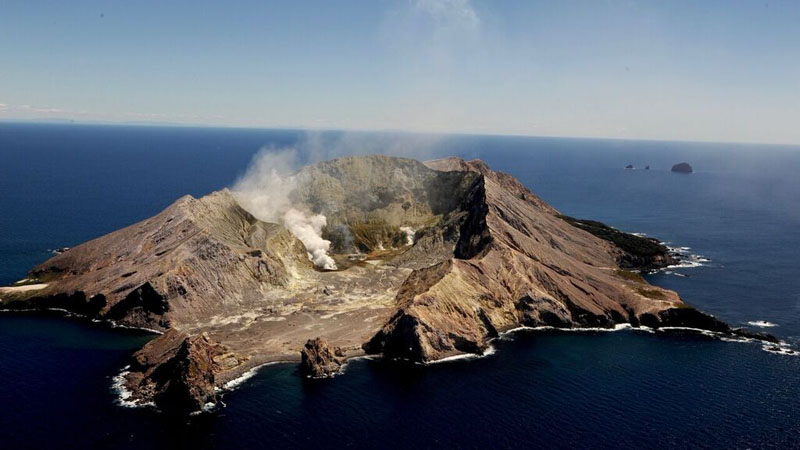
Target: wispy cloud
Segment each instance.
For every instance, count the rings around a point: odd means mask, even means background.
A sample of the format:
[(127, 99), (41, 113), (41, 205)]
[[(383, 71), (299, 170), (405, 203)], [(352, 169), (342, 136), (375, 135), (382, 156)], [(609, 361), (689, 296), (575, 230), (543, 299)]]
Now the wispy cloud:
[(56, 118), (78, 118), (84, 116), (90, 116), (91, 114), (85, 111), (76, 111), (65, 109), (59, 107), (25, 104), (14, 104), (0, 103), (0, 116), (13, 119), (34, 119), (45, 118), (49, 119)]
[(61, 113), (65, 112), (62, 108), (39, 107), (28, 105), (20, 105), (20, 109), (24, 111), (28, 111), (36, 113), (53, 114)]
[(37, 105), (23, 104), (13, 105), (0, 102), (0, 117), (15, 119), (67, 119), (91, 121), (164, 121), (180, 123), (204, 123), (224, 120), (226, 116), (219, 114), (208, 115), (196, 114), (170, 114), (164, 113), (120, 111), (110, 112), (79, 110), (67, 109)]
[(436, 21), (443, 25), (450, 26), (463, 27), (473, 29), (479, 27), (481, 22), (480, 17), (469, 0), (412, 0), (412, 6), (416, 12), (428, 15)]
[(47, 107), (27, 104), (13, 105), (4, 103), (0, 103), (0, 114), (14, 117), (33, 116), (49, 117), (55, 115), (63, 114), (68, 112), (61, 108)]
[(461, 108), (464, 98), (456, 93), (455, 84), (462, 84), (475, 75), (477, 68), (488, 53), (485, 36), (486, 26), (479, 10), (468, 0), (408, 0), (398, 7), (387, 11), (382, 25), (383, 41), (392, 69), (400, 81), (394, 84), (393, 89), (403, 94), (393, 99), (392, 107), (384, 112), (382, 118), (389, 127), (393, 124), (402, 124), (403, 128), (419, 131), (443, 131), (464, 128), (460, 122), (464, 112)]

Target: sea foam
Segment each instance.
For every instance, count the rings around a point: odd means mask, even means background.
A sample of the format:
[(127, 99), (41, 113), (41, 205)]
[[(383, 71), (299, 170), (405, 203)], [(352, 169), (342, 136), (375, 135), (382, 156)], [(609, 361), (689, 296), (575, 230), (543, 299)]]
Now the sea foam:
[(229, 381), (223, 385), (223, 389), (229, 391), (235, 389), (251, 378), (256, 375), (259, 370), (264, 367), (267, 366), (285, 363), (287, 363), (283, 361), (274, 361), (258, 365), (248, 370), (238, 377), (233, 379)]
[(751, 326), (763, 328), (775, 327), (779, 326), (777, 324), (766, 321), (758, 320), (754, 321), (750, 321), (746, 323)]
[(671, 331), (685, 331), (700, 334), (717, 339), (724, 342), (745, 343), (754, 343), (762, 345), (762, 350), (772, 353), (783, 355), (796, 356), (800, 356), (800, 352), (796, 350), (792, 344), (782, 341), (776, 344), (768, 343), (758, 339), (729, 335), (708, 330), (690, 327), (663, 327), (656, 329), (644, 326), (634, 327), (626, 322), (622, 324), (618, 324), (613, 328), (586, 327), (584, 328), (558, 328), (550, 326), (546, 326), (532, 327), (524, 326), (513, 328), (501, 333), (497, 339), (509, 339), (512, 334), (523, 331), (547, 331), (570, 332), (612, 332), (626, 330), (654, 334), (658, 332)]
[(462, 360), (470, 360), (477, 359), (493, 355), (496, 351), (493, 346), (489, 345), (489, 346), (482, 354), (478, 354), (468, 353), (450, 356), (436, 360), (426, 362), (425, 365), (444, 363)]
[(130, 372), (130, 366), (125, 366), (119, 374), (112, 378), (112, 389), (117, 395), (117, 404), (123, 407), (130, 408), (155, 407), (155, 404), (151, 402), (139, 402), (132, 400), (133, 393), (125, 387), (125, 378)]

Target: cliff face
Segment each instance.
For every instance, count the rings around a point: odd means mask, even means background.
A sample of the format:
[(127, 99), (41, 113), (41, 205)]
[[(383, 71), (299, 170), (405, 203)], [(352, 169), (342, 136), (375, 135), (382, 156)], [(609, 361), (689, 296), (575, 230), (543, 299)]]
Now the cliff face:
[(304, 205), (316, 213), (325, 215), (329, 223), (361, 223), (378, 221), (395, 226), (405, 225), (417, 228), (435, 223), (438, 218), (456, 209), (475, 178), (474, 174), (435, 171), (416, 160), (376, 155), (367, 157), (347, 157), (319, 163), (304, 168), (296, 175), (298, 188), (292, 195), (294, 203)]
[(171, 329), (170, 331), (151, 341), (133, 355), (130, 371), (125, 375), (126, 387), (132, 392), (129, 401), (144, 403), (153, 403), (164, 406), (171, 411), (188, 412), (200, 410), (207, 404), (215, 404), (218, 399), (216, 378), (222, 373), (238, 368), (244, 361), (240, 356), (230, 352), (226, 347), (215, 342), (206, 334), (193, 336)]
[(100, 320), (166, 331), (134, 355), (125, 382), (133, 401), (154, 403), (164, 410), (191, 411), (216, 400), (218, 388), (250, 368), (269, 361), (298, 361), (309, 375), (319, 377), (335, 373), (347, 357), (369, 352), (416, 361), (429, 361), (462, 353), (482, 353), (499, 332), (520, 326), (609, 327), (622, 323), (658, 327), (668, 325), (689, 326), (733, 333), (724, 323), (686, 306), (675, 292), (655, 287), (622, 268), (649, 269), (672, 263), (667, 251), (656, 242), (622, 233), (604, 225), (565, 217), (509, 175), (493, 171), (483, 162), (450, 158), (428, 162), (380, 156), (342, 158), (308, 167), (297, 173), (298, 189), (292, 193), (293, 207), (329, 217), (323, 236), (338, 240), (333, 253), (340, 270), (317, 271), (308, 259), (304, 245), (281, 225), (259, 221), (239, 205), (227, 189), (198, 199), (186, 196), (152, 218), (70, 249), (32, 269), (29, 277), (38, 284), (0, 289), (2, 308), (62, 308)]
[[(588, 327), (610, 327), (620, 323), (640, 324), (642, 318), (655, 327), (673, 323), (673, 315), (662, 312), (689, 309), (674, 292), (651, 286), (639, 278), (628, 276), (618, 266), (629, 254), (612, 243), (566, 221), (552, 208), (510, 176), (492, 171), (482, 162), (449, 158), (428, 162), (429, 167), (443, 171), (470, 171), (479, 173), (481, 186), (473, 200), (463, 206), (467, 209), (453, 257), (435, 265), (417, 270), (408, 277), (397, 295), (397, 310), (381, 331), (365, 345), (365, 351), (418, 361), (429, 361), (461, 353), (481, 353), (488, 347), (488, 341), (502, 331), (521, 326)], [(647, 260), (648, 267), (658, 263)]]

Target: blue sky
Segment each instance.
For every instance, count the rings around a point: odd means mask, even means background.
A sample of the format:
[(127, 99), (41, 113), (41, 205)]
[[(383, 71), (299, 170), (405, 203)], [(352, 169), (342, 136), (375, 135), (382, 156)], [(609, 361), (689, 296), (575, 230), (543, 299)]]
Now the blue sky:
[(626, 1), (444, 0), (156, 2), (0, 0), (0, 120), (67, 118), (82, 121), (155, 122), (235, 126), (363, 129), (748, 142), (800, 143), (800, 1)]

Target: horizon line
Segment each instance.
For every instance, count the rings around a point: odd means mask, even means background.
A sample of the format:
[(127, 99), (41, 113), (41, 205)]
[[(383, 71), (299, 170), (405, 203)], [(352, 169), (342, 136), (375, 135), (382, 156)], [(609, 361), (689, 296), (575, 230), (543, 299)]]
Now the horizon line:
[(243, 130), (327, 132), (386, 133), (447, 136), (517, 137), (526, 138), (561, 139), (652, 142), (690, 143), (699, 144), (756, 145), (783, 147), (795, 147), (800, 148), (800, 143), (752, 141), (734, 141), (695, 139), (673, 139), (654, 137), (624, 137), (529, 134), (517, 132), (444, 131), (439, 131), (389, 128), (350, 128), (314, 127), (290, 125), (237, 125), (152, 121), (84, 120), (63, 118), (0, 118), (0, 124), (74, 125), (113, 126), (123, 126), (149, 128), (195, 128)]

